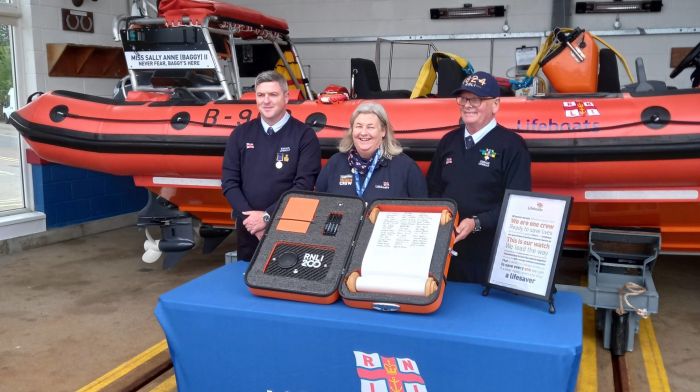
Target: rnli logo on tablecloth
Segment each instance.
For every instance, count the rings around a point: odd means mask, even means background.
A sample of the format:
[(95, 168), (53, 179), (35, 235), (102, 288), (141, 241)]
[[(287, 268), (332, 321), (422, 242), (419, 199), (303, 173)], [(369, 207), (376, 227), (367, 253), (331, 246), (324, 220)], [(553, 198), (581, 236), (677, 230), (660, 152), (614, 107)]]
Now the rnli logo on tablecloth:
[(350, 173), (349, 175), (340, 175), (339, 180), (339, 185), (342, 186), (347, 186), (352, 185), (353, 181), (353, 177)]
[(254, 149), (254, 143), (246, 143), (246, 149)]
[(596, 107), (593, 102), (587, 101), (564, 101), (563, 105), (565, 112), (566, 117), (570, 118), (588, 116), (599, 116), (600, 113)]
[(480, 152), (482, 156), (482, 160), (480, 160), (478, 164), (481, 166), (486, 167), (490, 167), (490, 160), (496, 158), (497, 154), (494, 149), (487, 148), (485, 149), (481, 149)]
[(358, 376), (360, 378), (361, 392), (427, 392), (427, 388), (425, 382), (420, 374), (417, 363), (413, 360), (409, 358), (398, 358), (381, 356), (377, 353), (370, 354), (358, 351), (354, 351)]
[(383, 183), (381, 184), (376, 184), (375, 187), (377, 189), (384, 189), (386, 190), (390, 189), (390, 185), (389, 181), (383, 181)]

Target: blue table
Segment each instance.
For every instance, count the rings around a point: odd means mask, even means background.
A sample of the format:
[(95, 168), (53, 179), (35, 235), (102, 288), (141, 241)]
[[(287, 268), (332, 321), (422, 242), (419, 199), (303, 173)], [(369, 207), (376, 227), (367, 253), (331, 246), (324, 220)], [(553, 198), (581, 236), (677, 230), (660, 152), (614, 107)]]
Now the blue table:
[[(549, 314), (545, 302), (493, 290), (487, 298), (480, 295), (481, 286), (449, 282), (441, 309), (430, 315), (386, 313), (347, 307), (341, 302), (331, 305), (319, 305), (256, 297), (249, 293), (242, 279), (248, 263), (239, 262), (222, 267), (162, 295), (155, 313), (165, 332), (174, 365), (179, 391), (270, 391), (275, 392), (324, 391), (381, 391), (394, 377), (415, 382), (406, 386), (405, 391), (574, 391), (582, 347), (582, 302), (576, 294), (559, 292), (555, 298), (557, 314)], [(393, 359), (388, 363), (399, 366), (398, 373), (392, 373), (392, 366), (381, 366), (382, 359), (371, 354)]]

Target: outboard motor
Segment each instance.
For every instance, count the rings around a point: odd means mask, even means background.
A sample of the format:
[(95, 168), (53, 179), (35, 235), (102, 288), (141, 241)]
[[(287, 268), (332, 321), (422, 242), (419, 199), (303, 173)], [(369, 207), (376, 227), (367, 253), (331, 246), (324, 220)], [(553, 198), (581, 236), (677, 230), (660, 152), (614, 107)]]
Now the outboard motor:
[[(195, 246), (192, 218), (187, 214), (180, 211), (175, 206), (164, 199), (149, 194), (149, 199), (147, 204), (138, 214), (137, 226), (145, 229), (147, 239), (144, 243), (144, 254), (141, 259), (147, 263), (152, 263), (158, 260), (164, 252), (166, 256), (163, 265), (164, 269), (171, 268), (191, 249)], [(161, 237), (158, 241), (152, 237), (148, 229), (152, 225), (160, 228)]]

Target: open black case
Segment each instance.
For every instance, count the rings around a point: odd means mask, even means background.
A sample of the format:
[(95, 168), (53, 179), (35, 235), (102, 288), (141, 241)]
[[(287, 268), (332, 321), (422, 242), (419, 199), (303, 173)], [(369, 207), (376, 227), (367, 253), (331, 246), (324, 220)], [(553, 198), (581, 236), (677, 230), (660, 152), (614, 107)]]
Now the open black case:
[[(360, 308), (419, 313), (430, 313), (438, 309), (442, 301), (454, 238), (454, 228), (458, 220), (456, 203), (449, 199), (391, 199), (377, 200), (366, 208), (364, 202), (358, 198), (318, 193), (294, 191), (283, 195), (263, 237), (250, 263), (245, 279), (250, 291), (255, 295), (323, 304), (334, 303), (340, 294), (347, 305)], [(440, 213), (440, 221), (432, 254), (424, 295), (413, 295), (355, 291), (354, 283), (360, 272), (363, 258), (374, 229), (376, 216), (382, 211), (416, 213)]]

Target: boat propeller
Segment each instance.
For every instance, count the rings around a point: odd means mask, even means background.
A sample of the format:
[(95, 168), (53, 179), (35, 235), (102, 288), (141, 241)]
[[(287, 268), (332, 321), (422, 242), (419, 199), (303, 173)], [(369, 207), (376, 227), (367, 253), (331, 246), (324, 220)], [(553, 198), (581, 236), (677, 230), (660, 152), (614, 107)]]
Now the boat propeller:
[(142, 256), (142, 261), (146, 263), (154, 263), (159, 259), (162, 254), (162, 252), (159, 247), (160, 240), (154, 240), (150, 234), (147, 228), (145, 229), (146, 237), (146, 241), (144, 241), (144, 253)]

